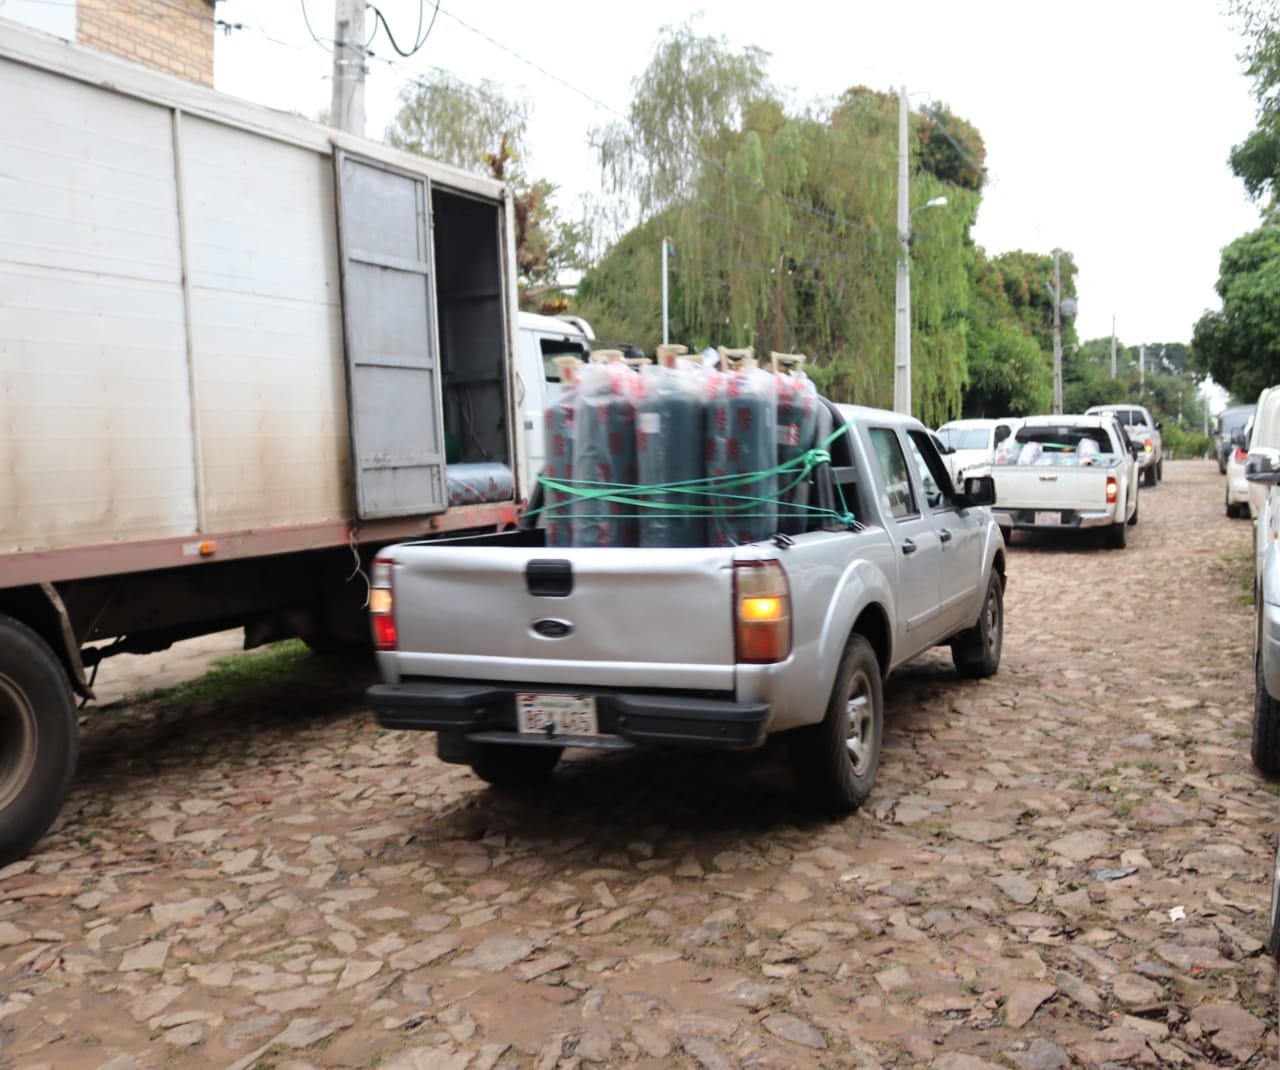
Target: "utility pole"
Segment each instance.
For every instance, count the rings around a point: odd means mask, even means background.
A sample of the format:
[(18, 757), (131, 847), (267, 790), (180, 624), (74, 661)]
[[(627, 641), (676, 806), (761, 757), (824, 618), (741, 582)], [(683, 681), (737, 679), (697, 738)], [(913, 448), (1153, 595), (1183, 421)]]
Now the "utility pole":
[(365, 26), (366, 0), (336, 0), (330, 126), (363, 137), (365, 121), (364, 88), (365, 70)]
[(1113, 324), (1111, 336), (1111, 348), (1110, 352), (1111, 360), (1111, 368), (1110, 377), (1114, 380), (1117, 376), (1117, 350), (1115, 328), (1115, 317), (1113, 313)]
[(1140, 378), (1140, 394), (1145, 387), (1145, 345), (1140, 345), (1140, 358), (1139, 362)]
[(668, 292), (668, 259), (671, 240), (669, 236), (664, 236), (662, 243), (662, 281), (661, 285), (662, 305), (662, 341), (664, 346), (669, 343), (669, 315)]
[(1053, 313), (1053, 414), (1061, 414), (1063, 410), (1061, 305), (1060, 250), (1055, 249), (1053, 254), (1054, 258)]
[(775, 332), (775, 344), (774, 349), (777, 353), (782, 351), (782, 284), (785, 261), (787, 255), (785, 251), (780, 254), (777, 272), (776, 287)]
[(899, 113), (898, 233), (900, 244), (896, 281), (894, 411), (910, 415), (912, 411), (911, 374), (909, 244), (909, 228), (910, 224), (908, 179), (909, 161), (907, 92), (904, 85), (900, 88)]

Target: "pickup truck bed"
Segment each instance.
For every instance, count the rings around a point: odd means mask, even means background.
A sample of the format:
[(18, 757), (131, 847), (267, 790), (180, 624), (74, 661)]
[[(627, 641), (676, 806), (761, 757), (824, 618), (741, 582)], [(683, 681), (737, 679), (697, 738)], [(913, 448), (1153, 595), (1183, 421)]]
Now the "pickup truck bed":
[(787, 732), (799, 789), (825, 807), (848, 810), (867, 797), (878, 764), (882, 730), (882, 682), (887, 673), (935, 644), (950, 643), (958, 669), (967, 676), (989, 675), (998, 668), (1003, 628), (1004, 551), (989, 510), (954, 489), (926, 430), (916, 421), (879, 410), (828, 407), (823, 410), (830, 453), (808, 473), (810, 499), (833, 507), (816, 510), (806, 530), (736, 546), (669, 548), (546, 546), (543, 529), (393, 547), (374, 562), (373, 626), (384, 682), (368, 692), (382, 727), (436, 731), (443, 760), (466, 763), (491, 784), (525, 784), (546, 778), (565, 747), (612, 750), (650, 744), (739, 749), (759, 746), (770, 733)]

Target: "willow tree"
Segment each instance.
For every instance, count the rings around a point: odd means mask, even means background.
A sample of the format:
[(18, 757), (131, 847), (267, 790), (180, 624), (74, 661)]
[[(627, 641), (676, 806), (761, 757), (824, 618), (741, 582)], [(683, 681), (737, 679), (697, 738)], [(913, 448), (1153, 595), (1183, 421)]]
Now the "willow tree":
[[(814, 378), (832, 398), (887, 406), (892, 399), (897, 187), (897, 97), (853, 88), (831, 104), (790, 112), (765, 77), (763, 53), (730, 51), (726, 40), (698, 36), (688, 27), (664, 30), (649, 68), (638, 82), (627, 120), (595, 134), (603, 167), (614, 188), (630, 199), (641, 221), (583, 280), (578, 292), (579, 309), (608, 333), (645, 344), (660, 334), (661, 253), (664, 239), (671, 238), (670, 290), (673, 338), (695, 345), (722, 344), (806, 352)], [(913, 365), (917, 414), (931, 423), (959, 411), (966, 374), (968, 264), (974, 254), (967, 235), (978, 205), (981, 164), (958, 179), (956, 161), (925, 152), (925, 130), (941, 138), (940, 121), (912, 116), (912, 197), (920, 203), (945, 192), (949, 206), (918, 217), (913, 254)], [(946, 132), (963, 157), (981, 157), (981, 139), (957, 124), (958, 133)]]

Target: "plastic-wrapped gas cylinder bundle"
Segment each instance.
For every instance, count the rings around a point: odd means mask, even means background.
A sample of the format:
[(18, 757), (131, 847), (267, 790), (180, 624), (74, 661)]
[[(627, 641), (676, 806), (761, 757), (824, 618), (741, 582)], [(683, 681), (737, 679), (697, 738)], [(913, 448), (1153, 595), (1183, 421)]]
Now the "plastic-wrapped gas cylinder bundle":
[(591, 363), (580, 369), (575, 416), (574, 478), (584, 497), (573, 506), (572, 541), (575, 546), (637, 546), (637, 506), (591, 497), (593, 492), (637, 483), (636, 438), (636, 407), (644, 383), (639, 374), (620, 359), (601, 364)]
[[(755, 366), (753, 361), (747, 360), (736, 371), (709, 375), (710, 394), (706, 409), (706, 477), (730, 479), (734, 485), (711, 499), (709, 505), (721, 507), (713, 510), (708, 527), (711, 544), (721, 546), (749, 543), (767, 538), (777, 531), (776, 474), (778, 459), (777, 426), (777, 377)], [(733, 479), (757, 473), (756, 479)]]
[[(547, 480), (564, 482), (574, 478), (574, 428), (578, 372), (581, 362), (576, 357), (557, 357), (555, 362), (560, 369), (561, 390), (544, 412), (544, 442), (545, 460), (543, 475)], [(572, 545), (572, 525), (570, 512), (572, 496), (544, 484), (544, 506), (546, 518), (546, 541), (548, 546), (565, 547)]]
[[(777, 424), (778, 462), (780, 466), (797, 459), (814, 447), (818, 415), (818, 393), (815, 385), (802, 371), (804, 355), (772, 353), (771, 357), (777, 380)], [(792, 489), (780, 495), (782, 517), (780, 527), (784, 532), (793, 534), (803, 530), (805, 524), (796, 490)], [(784, 487), (796, 481), (801, 471), (797, 468), (784, 471), (780, 477)]]
[[(711, 373), (679, 359), (676, 347), (666, 347), (667, 353), (659, 353), (660, 365), (640, 369), (644, 385), (637, 409), (636, 444), (639, 483), (648, 489), (702, 480), (704, 467), (704, 432), (706, 381)], [(643, 547), (689, 547), (706, 545), (706, 523), (701, 511), (705, 499), (691, 488), (678, 488), (646, 493), (643, 500), (649, 503), (639, 509), (639, 545)]]

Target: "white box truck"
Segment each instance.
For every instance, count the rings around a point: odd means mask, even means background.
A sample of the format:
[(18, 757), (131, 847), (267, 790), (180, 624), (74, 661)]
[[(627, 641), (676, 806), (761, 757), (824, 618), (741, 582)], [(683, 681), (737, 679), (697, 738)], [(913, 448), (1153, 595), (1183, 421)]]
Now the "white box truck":
[(94, 667), (109, 653), (158, 651), (179, 638), (244, 626), (247, 647), (292, 634), (319, 645), (368, 638), (365, 578), (354, 569), (382, 545), (410, 537), (501, 530), (514, 525), (523, 496), (525, 438), (516, 377), (517, 317), (512, 200), (505, 185), (256, 106), (0, 20), (0, 687), (0, 864), (24, 854), (53, 822), (69, 790), (77, 753), (76, 695), (89, 698)]

